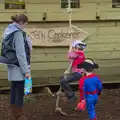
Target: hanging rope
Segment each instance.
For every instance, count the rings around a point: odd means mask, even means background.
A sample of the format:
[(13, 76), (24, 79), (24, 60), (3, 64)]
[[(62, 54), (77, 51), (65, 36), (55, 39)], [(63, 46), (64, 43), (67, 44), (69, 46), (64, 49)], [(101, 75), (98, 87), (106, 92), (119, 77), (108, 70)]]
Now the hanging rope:
[[(83, 32), (88, 35), (90, 34), (86, 32), (76, 26), (72, 25), (71, 20), (72, 22), (72, 13), (71, 4), (71, 0), (68, 0), (68, 4), (67, 11), (69, 18), (69, 28), (70, 32), (69, 30), (70, 34), (70, 39), (71, 42), (69, 43), (72, 43), (72, 34), (70, 33), (74, 32), (72, 31), (72, 27), (76, 28), (78, 30)], [(61, 107), (59, 105), (60, 101), (60, 97), (62, 93), (62, 90), (61, 85), (57, 93), (56, 94), (57, 98), (56, 101), (56, 105), (55, 112), (53, 113), (51, 113), (51, 115), (57, 112), (61, 113), (62, 115), (69, 116), (76, 116), (76, 114), (75, 113), (70, 115), (64, 112), (63, 111)], [(64, 77), (68, 77), (66, 76), (71, 72), (72, 64), (73, 63), (72, 61), (68, 68), (64, 73)], [(79, 117), (81, 115), (80, 113)]]
[[(55, 111), (56, 112), (52, 113), (53, 114), (57, 112), (59, 112), (64, 115), (69, 116), (67, 113), (63, 112), (62, 108), (59, 106), (60, 101), (60, 97), (62, 94), (62, 90), (61, 85), (57, 93), (56, 94), (57, 97), (56, 102), (56, 106)], [(71, 61), (71, 63), (66, 71), (65, 70), (64, 77), (68, 77), (66, 76), (70, 73), (73, 61), (72, 63)]]

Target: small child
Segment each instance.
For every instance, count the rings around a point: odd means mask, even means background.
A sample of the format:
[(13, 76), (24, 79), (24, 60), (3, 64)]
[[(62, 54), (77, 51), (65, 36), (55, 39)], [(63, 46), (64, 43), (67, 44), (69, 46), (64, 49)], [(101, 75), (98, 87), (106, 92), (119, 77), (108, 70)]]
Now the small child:
[(71, 82), (77, 81), (78, 80), (82, 77), (80, 69), (77, 68), (77, 65), (84, 62), (85, 60), (85, 56), (83, 51), (85, 47), (86, 49), (86, 44), (80, 41), (74, 41), (70, 47), (69, 51), (68, 52), (68, 58), (72, 64), (72, 73), (69, 73), (69, 71), (67, 71), (63, 74), (67, 74), (67, 78), (66, 76), (65, 78), (66, 75), (63, 75), (60, 79), (60, 84), (62, 88), (65, 92), (69, 102), (73, 102), (76, 98), (74, 92), (73, 93), (72, 89), (69, 84)]
[(32, 51), (32, 41), (29, 36), (26, 36), (26, 38), (30, 51), (31, 53)]
[(95, 107), (96, 104), (98, 100), (98, 96), (101, 94), (102, 88), (102, 84), (100, 80), (99, 76), (93, 73), (93, 70), (98, 68), (99, 66), (95, 63), (94, 62), (92, 59), (86, 59), (84, 63), (80, 64), (78, 64), (78, 68), (81, 69), (83, 69), (84, 73), (85, 71), (86, 76), (82, 77), (79, 82), (80, 98), (80, 102), (77, 107), (77, 109), (82, 111), (83, 110), (85, 109), (85, 104), (86, 106), (90, 120), (97, 120), (96, 116)]

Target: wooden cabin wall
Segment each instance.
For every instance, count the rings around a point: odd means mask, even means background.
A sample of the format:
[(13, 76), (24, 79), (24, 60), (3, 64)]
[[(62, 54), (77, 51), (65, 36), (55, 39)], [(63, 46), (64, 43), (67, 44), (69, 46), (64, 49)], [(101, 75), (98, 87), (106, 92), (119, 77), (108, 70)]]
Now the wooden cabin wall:
[[(111, 0), (81, 0), (81, 7), (82, 8), (73, 10), (73, 20), (77, 20), (79, 22), (73, 22), (73, 24), (77, 26), (90, 33), (90, 37), (85, 41), (88, 45), (87, 49), (85, 51), (85, 55), (89, 58), (93, 58), (100, 66), (100, 68), (96, 71), (101, 77), (104, 83), (105, 82), (120, 82), (120, 73), (119, 75), (120, 67), (120, 32), (119, 34), (120, 29), (120, 25), (119, 18), (120, 8), (111, 8), (112, 4)], [(29, 23), (28, 27), (34, 27), (32, 28), (38, 27), (42, 28), (47, 27), (66, 26), (69, 24), (65, 23), (60, 23), (56, 21), (67, 21), (68, 17), (64, 11), (60, 7), (60, 2), (59, 2), (55, 0), (51, 0), (49, 3), (48, 0), (27, 0), (26, 3), (26, 10), (20, 11), (22, 10), (13, 11), (15, 10), (5, 10), (4, 7), (4, 2), (0, 4), (0, 36), (2, 36), (2, 34), (8, 23), (4, 23), (10, 21), (10, 16), (16, 13), (21, 13), (25, 12), (33, 23)], [(59, 84), (59, 79), (62, 74), (63, 74), (64, 70), (68, 67), (69, 63), (68, 63), (66, 54), (68, 49), (68, 47), (64, 47), (58, 48), (53, 47), (51, 48), (34, 48), (32, 54), (32, 62), (31, 67), (32, 71), (33, 83), (34, 85), (38, 85)], [(6, 67), (2, 65), (0, 65), (0, 87), (5, 86), (3, 87), (7, 87), (9, 84), (7, 80), (7, 76)], [(36, 23), (36, 21), (42, 21), (42, 17), (43, 13), (46, 9), (47, 7), (47, 17), (46, 21), (54, 21), (57, 23)]]
[[(43, 21), (43, 16), (46, 15), (46, 17), (45, 21), (67, 21), (68, 19), (68, 17), (66, 11), (65, 13), (66, 9), (61, 8), (61, 0), (26, 0), (22, 0), (25, 1), (25, 9), (19, 10), (21, 9), (5, 9), (5, 4), (4, 2), (5, 0), (1, 0), (0, 5), (0, 21), (2, 22), (6, 22), (11, 21), (10, 18), (13, 14), (20, 13), (24, 13), (28, 16), (30, 21), (34, 22), (35, 21), (39, 22)], [(73, 14), (72, 15), (72, 20), (79, 20), (77, 21), (84, 20), (97, 20), (95, 19), (104, 20), (119, 20), (120, 18), (119, 14), (120, 12), (120, 8), (112, 8), (112, 0), (80, 0), (80, 8), (76, 8), (72, 10)], [(6, 1), (10, 2), (8, 1), (14, 2), (18, 0), (7, 0)]]
[[(92, 34), (91, 35), (86, 41), (88, 45), (87, 49), (85, 51), (85, 56), (89, 58), (93, 58), (100, 66), (100, 67), (97, 71), (97, 72), (101, 77), (104, 83), (105, 82), (119, 82), (120, 76), (119, 72), (120, 70), (120, 44), (120, 37), (119, 32), (120, 28), (119, 26), (119, 22), (88, 22), (82, 23), (79, 22), (74, 24), (87, 31)], [(33, 83), (35, 85), (39, 85), (58, 84), (59, 82), (59, 77), (63, 74), (64, 70), (68, 67), (69, 63), (68, 63), (66, 54), (68, 49), (68, 47), (63, 47), (65, 48), (60, 47), (62, 48), (34, 48), (32, 54), (32, 62), (31, 67), (32, 71)], [(6, 86), (10, 83), (7, 82), (7, 74), (5, 66), (1, 65), (0, 66), (0, 86)], [(49, 23), (51, 24), (46, 25), (50, 27), (55, 25), (53, 24), (55, 23)], [(36, 24), (31, 24), (28, 26), (34, 26), (34, 27), (39, 25)], [(1, 29), (3, 30), (3, 24), (0, 24)], [(44, 27), (44, 23), (39, 26)], [(63, 23), (60, 25), (59, 23), (56, 25), (61, 26)], [(5, 26), (8, 24), (4, 24)]]

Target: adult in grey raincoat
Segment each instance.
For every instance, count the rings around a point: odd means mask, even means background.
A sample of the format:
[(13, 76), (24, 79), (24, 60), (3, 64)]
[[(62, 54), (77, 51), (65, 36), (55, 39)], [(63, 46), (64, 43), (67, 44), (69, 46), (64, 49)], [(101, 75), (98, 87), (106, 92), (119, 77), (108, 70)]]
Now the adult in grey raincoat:
[[(4, 63), (7, 64), (8, 68), (8, 79), (11, 83), (11, 97), (10, 101), (13, 114), (15, 118), (15, 120), (18, 120), (21, 116), (24, 117), (22, 113), (23, 102), (24, 92), (24, 81), (25, 77), (30, 77), (30, 67), (29, 69), (30, 63), (30, 55), (31, 45), (28, 38), (27, 39), (26, 33), (22, 30), (24, 29), (27, 22), (28, 22), (28, 18), (27, 16), (23, 14), (19, 14), (19, 15), (12, 16), (11, 18), (13, 22), (13, 23), (8, 26), (4, 32), (4, 38), (2, 42), (2, 44), (1, 57), (5, 59)], [(2, 62), (3, 59), (1, 59), (0, 62)], [(25, 119), (27, 119), (26, 117)]]

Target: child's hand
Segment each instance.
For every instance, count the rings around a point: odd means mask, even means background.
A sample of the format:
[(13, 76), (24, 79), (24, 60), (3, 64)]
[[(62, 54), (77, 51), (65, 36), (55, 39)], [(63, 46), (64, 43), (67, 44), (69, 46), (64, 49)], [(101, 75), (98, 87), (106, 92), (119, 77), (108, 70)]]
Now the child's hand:
[(82, 101), (78, 103), (77, 108), (78, 110), (83, 111), (86, 109), (86, 102), (87, 101), (83, 100)]
[(69, 71), (67, 70), (63, 73), (65, 74), (69, 74)]

